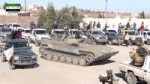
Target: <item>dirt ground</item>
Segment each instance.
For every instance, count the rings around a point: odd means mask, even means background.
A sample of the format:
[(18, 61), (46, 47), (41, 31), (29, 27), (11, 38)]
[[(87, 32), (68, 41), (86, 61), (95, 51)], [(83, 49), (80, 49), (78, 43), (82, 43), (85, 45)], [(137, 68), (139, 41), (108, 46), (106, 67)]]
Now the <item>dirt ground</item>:
[(32, 44), (32, 48), (36, 54), (40, 57), (38, 57), (38, 62), (39, 66), (35, 68), (21, 68), (23, 67), (14, 70), (10, 70), (7, 62), (4, 63), (0, 62), (0, 84), (101, 84), (98, 78), (100, 74), (105, 76), (106, 74), (106, 70), (111, 69), (113, 70), (114, 74), (116, 74), (116, 75), (119, 80), (118, 84), (126, 84), (126, 82), (121, 78), (122, 76), (119, 71), (118, 68), (118, 62), (125, 61), (129, 60), (130, 59), (128, 55), (131, 48), (137, 48), (134, 46), (127, 47), (123, 46), (112, 46), (114, 49), (119, 50), (119, 53), (108, 60), (103, 62), (95, 63), (91, 66), (83, 67), (74, 65), (59, 63), (45, 60), (41, 58), (38, 52), (38, 48), (33, 45)]

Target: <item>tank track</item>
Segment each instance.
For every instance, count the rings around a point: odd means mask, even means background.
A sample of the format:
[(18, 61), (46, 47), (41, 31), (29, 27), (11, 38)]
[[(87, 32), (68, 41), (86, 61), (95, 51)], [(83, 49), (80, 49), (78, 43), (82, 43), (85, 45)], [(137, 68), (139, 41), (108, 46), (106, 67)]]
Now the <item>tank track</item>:
[(75, 54), (70, 54), (62, 52), (57, 52), (59, 51), (52, 50), (49, 48), (45, 46), (43, 46), (39, 48), (39, 51), (42, 56), (41, 57), (47, 60), (53, 61), (57, 62), (70, 64), (82, 66), (88, 66), (92, 61), (93, 59), (94, 61), (94, 58), (92, 54), (91, 53), (83, 52), (81, 52), (83, 53), (79, 55)]

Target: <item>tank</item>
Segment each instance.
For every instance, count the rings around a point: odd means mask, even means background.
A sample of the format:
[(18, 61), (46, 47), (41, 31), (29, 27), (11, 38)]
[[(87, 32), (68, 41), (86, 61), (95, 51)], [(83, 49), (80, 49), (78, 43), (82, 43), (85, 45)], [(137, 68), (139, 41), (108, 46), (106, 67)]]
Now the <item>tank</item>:
[(46, 59), (47, 60), (51, 60), (64, 63), (72, 64), (76, 65), (85, 66), (89, 65), (94, 62), (96, 61), (100, 61), (109, 59), (112, 56), (118, 53), (118, 51), (116, 51), (110, 47), (109, 47), (105, 45), (95, 45), (79, 43), (73, 43), (57, 41), (52, 40), (42, 39), (41, 43), (42, 43), (39, 49), (39, 51), (42, 56), (42, 58)]

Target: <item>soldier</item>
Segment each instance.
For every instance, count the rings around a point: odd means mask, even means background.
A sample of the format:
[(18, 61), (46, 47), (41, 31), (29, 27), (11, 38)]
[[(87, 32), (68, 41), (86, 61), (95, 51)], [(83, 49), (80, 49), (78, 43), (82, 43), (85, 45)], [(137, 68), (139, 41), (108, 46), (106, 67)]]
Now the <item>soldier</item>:
[(107, 70), (106, 72), (107, 76), (106, 77), (100, 76), (99, 77), (100, 82), (102, 82), (102, 84), (108, 83), (109, 84), (119, 84), (116, 82), (120, 81), (113, 76), (113, 71), (111, 70)]

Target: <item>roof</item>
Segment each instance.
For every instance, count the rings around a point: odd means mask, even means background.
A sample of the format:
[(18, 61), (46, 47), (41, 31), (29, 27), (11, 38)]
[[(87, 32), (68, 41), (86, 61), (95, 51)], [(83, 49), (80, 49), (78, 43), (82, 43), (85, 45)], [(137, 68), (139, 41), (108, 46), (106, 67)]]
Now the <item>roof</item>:
[(32, 29), (35, 30), (47, 30), (43, 28), (34, 28), (36, 29)]

